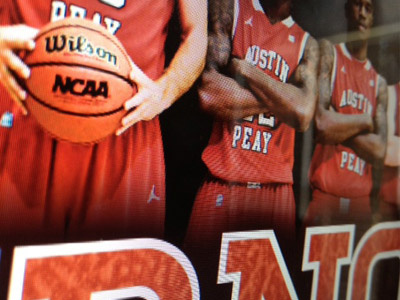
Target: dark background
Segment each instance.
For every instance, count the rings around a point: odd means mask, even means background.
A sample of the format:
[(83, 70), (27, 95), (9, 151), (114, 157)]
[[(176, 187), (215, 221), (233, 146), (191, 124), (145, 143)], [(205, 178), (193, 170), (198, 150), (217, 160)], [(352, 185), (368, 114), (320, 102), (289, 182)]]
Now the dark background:
[[(180, 246), (183, 240), (193, 202), (198, 188), (207, 170), (201, 160), (201, 152), (207, 144), (211, 129), (212, 119), (198, 109), (197, 84), (171, 107), (161, 115), (161, 122), (165, 151), (167, 182), (166, 240)], [(375, 0), (375, 8), (373, 37), (369, 43), (369, 58), (377, 71), (387, 79), (388, 84), (394, 84), (400, 80), (400, 0)], [(327, 38), (336, 43), (344, 41), (347, 23), (344, 12), (345, 0), (293, 0), (293, 16), (297, 23), (318, 40), (322, 38)], [(309, 130), (303, 134), (296, 134), (296, 141), (294, 175), (295, 181), (294, 188), (297, 204), (299, 225), (307, 207), (310, 198), (307, 173), (313, 148), (313, 129), (311, 125)], [(173, 56), (179, 44), (180, 30), (176, 11), (171, 23), (166, 49), (167, 55), (167, 63)]]

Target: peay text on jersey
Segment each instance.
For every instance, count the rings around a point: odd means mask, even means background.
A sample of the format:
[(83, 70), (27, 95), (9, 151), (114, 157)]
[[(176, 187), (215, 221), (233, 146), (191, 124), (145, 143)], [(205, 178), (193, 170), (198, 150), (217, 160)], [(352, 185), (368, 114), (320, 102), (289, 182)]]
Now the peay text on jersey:
[(83, 7), (73, 4), (68, 4), (63, 1), (53, 0), (51, 6), (50, 21), (53, 22), (67, 17), (86, 18), (91, 18), (95, 24), (103, 24), (108, 31), (112, 34), (115, 35), (117, 31), (121, 28), (121, 22), (115, 19), (111, 18), (107, 16), (102, 16), (99, 12), (95, 12), (93, 15), (89, 15), (87, 8)]

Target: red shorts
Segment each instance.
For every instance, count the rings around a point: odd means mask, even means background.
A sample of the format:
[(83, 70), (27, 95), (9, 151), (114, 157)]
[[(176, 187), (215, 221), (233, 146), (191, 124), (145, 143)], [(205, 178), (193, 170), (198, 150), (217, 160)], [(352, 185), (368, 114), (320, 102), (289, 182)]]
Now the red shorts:
[(203, 184), (198, 193), (195, 201), (189, 225), (185, 242), (190, 248), (192, 244), (202, 245), (202, 243), (217, 242), (220, 240), (223, 232), (252, 230), (263, 229), (275, 229), (278, 234), (284, 237), (292, 237), (295, 232), (295, 203), (291, 184), (234, 184), (212, 179)]
[(319, 190), (315, 189), (312, 195), (313, 198), (307, 210), (304, 222), (306, 226), (329, 225), (351, 223), (349, 224), (369, 222), (371, 217), (370, 197), (347, 198), (339, 197), (325, 193)]
[(58, 141), (52, 138), (30, 116), (24, 117), (15, 106), (5, 103), (7, 99), (0, 101), (0, 116), (11, 112), (13, 119), (12, 126), (0, 126), (0, 246), (4, 241), (17, 243), (21, 241), (38, 240), (49, 241), (53, 238), (81, 239), (144, 236), (163, 237), (165, 205), (165, 169), (161, 135), (158, 118), (148, 122), (140, 122), (119, 137), (113, 135), (97, 144), (91, 145), (82, 145)]

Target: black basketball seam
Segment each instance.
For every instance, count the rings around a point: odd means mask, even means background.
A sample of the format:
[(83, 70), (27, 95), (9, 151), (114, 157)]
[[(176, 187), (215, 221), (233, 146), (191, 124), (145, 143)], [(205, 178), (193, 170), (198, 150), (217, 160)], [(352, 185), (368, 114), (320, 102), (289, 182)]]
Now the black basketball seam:
[(58, 66), (56, 65), (63, 66), (79, 67), (83, 68), (90, 69), (106, 73), (117, 77), (128, 83), (131, 87), (136, 86), (136, 84), (123, 76), (117, 73), (97, 67), (89, 66), (81, 64), (75, 63), (52, 62), (39, 62), (41, 63), (36, 63), (28, 64), (27, 66), (31, 68), (45, 66)]
[[(38, 34), (35, 38), (35, 40), (36, 40), (43, 35), (56, 29), (68, 27), (75, 27), (89, 29), (87, 30), (93, 31), (100, 34), (108, 40), (112, 42), (122, 53), (125, 57), (126, 60), (130, 61), (130, 57), (127, 54), (125, 49), (119, 45), (119, 39), (118, 41), (117, 39), (118, 43), (108, 36), (102, 32), (101, 33), (101, 29), (102, 29), (107, 30), (103, 28), (99, 29), (94, 29), (83, 25), (75, 24), (63, 24), (55, 27), (53, 27), (45, 31)], [(113, 37), (117, 38), (114, 36), (113, 36)]]

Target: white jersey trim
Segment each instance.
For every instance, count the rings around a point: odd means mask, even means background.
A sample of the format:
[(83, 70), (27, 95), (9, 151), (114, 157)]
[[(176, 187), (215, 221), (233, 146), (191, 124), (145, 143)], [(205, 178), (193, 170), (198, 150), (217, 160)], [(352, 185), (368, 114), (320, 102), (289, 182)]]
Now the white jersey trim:
[(288, 16), (287, 18), (281, 21), (283, 24), (289, 28), (291, 28), (295, 23), (295, 22), (292, 17), (293, 16)]
[(365, 64), (364, 68), (368, 71), (370, 70), (372, 66), (370, 61), (368, 59)]
[(252, 0), (253, 6), (256, 11), (259, 11), (265, 14), (265, 13), (259, 1), (260, 0)]
[(239, 15), (240, 6), (239, 4), (239, 0), (235, 0), (234, 3), (234, 18), (233, 23), (231, 37), (233, 41), (233, 39), (235, 34), (238, 21)]
[(352, 57), (345, 44), (346, 43), (340, 43), (339, 45), (341, 49), (341, 50), (346, 57), (351, 60), (352, 60)]
[(336, 76), (337, 70), (337, 51), (335, 46), (333, 46), (333, 53), (334, 59), (332, 69), (331, 78), (330, 95), (331, 96), (332, 96), (335, 83)]
[(299, 53), (297, 62), (298, 64), (304, 55), (305, 47), (308, 39), (310, 35), (308, 32), (305, 32), (303, 36), (301, 44)]

